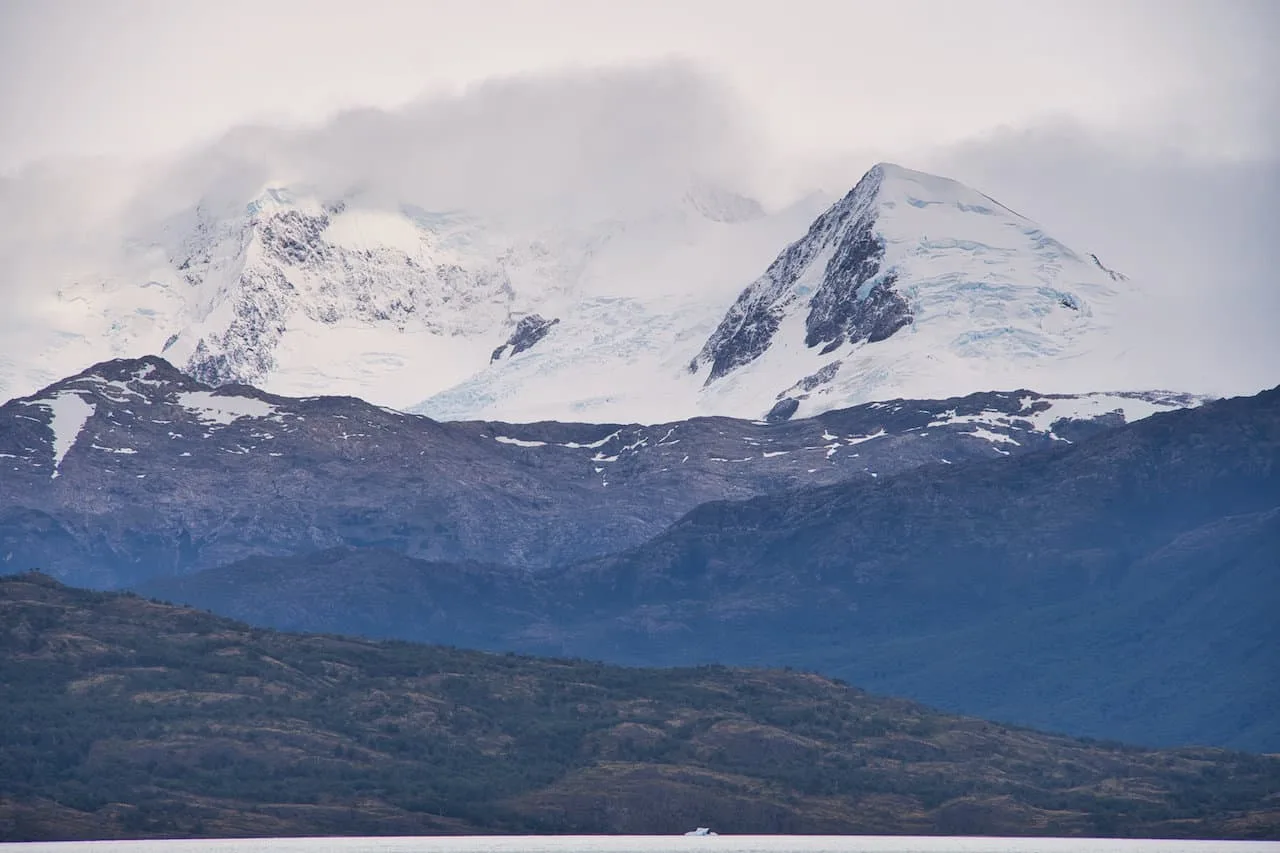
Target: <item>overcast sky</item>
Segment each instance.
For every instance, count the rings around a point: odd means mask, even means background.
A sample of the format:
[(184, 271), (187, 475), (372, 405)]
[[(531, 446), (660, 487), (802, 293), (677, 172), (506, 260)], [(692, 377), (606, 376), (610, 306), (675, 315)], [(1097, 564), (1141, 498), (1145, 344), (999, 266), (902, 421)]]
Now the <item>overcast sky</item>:
[(53, 154), (162, 151), (249, 121), (315, 121), (344, 106), (398, 106), (431, 91), (448, 91), (484, 79), (541, 70), (600, 66), (678, 56), (692, 59), (739, 91), (787, 152), (830, 152), (866, 148), (908, 151), (924, 144), (960, 141), (994, 129), (1068, 117), (1092, 127), (1137, 135), (1170, 134), (1169, 143), (1201, 154), (1247, 156), (1274, 150), (1274, 108), (1267, 117), (1259, 98), (1276, 95), (1279, 8), (1272, 0), (1197, 2), (1174, 0), (1037, 0), (917, 0), (752, 2), (748, 0), (420, 0), (0, 0), (0, 94), (5, 120), (0, 128), (0, 168)]
[(1113, 265), (1162, 284), (1177, 310), (1223, 329), (1200, 347), (1242, 350), (1201, 367), (1270, 377), (1280, 363), (1279, 265), (1280, 1), (917, 0), (753, 2), (749, 0), (462, 0), (458, 2), (338, 0), (0, 0), (0, 172), (11, 175), (0, 200), (29, 229), (40, 219), (24, 202), (22, 177), (32, 162), (74, 155), (123, 155), (137, 159), (186, 150), (166, 165), (169, 185), (228, 192), (286, 172), (350, 184), (416, 181), (436, 193), (525, 195), (536, 206), (557, 189), (615, 204), (687, 171), (720, 171), (779, 203), (808, 188), (842, 191), (877, 159), (957, 176), (1040, 221), (1070, 244), (1099, 251)]

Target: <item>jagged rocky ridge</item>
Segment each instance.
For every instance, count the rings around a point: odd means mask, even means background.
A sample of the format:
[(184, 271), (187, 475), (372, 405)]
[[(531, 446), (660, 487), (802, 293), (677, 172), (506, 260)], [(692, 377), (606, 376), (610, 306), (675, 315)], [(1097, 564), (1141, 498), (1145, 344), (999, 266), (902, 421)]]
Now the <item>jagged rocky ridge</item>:
[(532, 314), (521, 318), (517, 321), (516, 326), (510, 337), (504, 344), (493, 351), (490, 361), (495, 362), (504, 357), (513, 357), (527, 350), (545, 338), (555, 324), (559, 323), (559, 319), (555, 318), (548, 320), (537, 314)]
[(197, 215), (195, 224), (170, 251), (173, 261), (202, 304), (186, 319), (187, 325), (166, 340), (164, 351), (180, 357), (185, 370), (208, 384), (262, 383), (280, 368), (278, 353), (289, 327), (308, 323), (335, 330), (328, 336), (336, 338), (343, 323), (383, 329), (391, 335), (413, 329), (432, 335), (457, 335), (474, 326), (499, 324), (508, 315), (514, 295), (509, 277), (501, 266), (462, 266), (436, 251), (426, 232), (416, 245), (403, 240), (342, 239), (334, 221), (349, 213), (344, 202), (317, 206), (276, 187), (249, 206), (245, 216), (220, 219)]
[(522, 567), (554, 566), (638, 545), (702, 502), (774, 493), (799, 487), (883, 476), (923, 465), (945, 466), (971, 459), (998, 458), (1068, 443), (1151, 412), (1195, 404), (1196, 399), (1166, 394), (1046, 396), (1027, 391), (981, 394), (950, 400), (877, 403), (778, 424), (710, 418), (660, 425), (443, 423), (370, 405), (352, 398), (283, 398), (243, 386), (210, 387), (153, 358), (107, 362), (0, 409), (0, 566), (15, 572), (38, 566), (67, 581), (104, 588), (208, 568), (255, 555), (283, 556), (338, 546), (382, 547), (420, 559), (476, 561)]

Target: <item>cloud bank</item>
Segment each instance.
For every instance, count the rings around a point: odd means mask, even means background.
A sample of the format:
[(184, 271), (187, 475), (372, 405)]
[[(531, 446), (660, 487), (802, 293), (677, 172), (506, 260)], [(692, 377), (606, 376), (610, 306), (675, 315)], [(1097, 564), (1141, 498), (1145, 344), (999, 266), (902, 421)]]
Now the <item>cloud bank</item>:
[[(751, 137), (745, 110), (727, 86), (681, 62), (588, 72), (535, 75), (485, 82), (456, 95), (428, 98), (395, 110), (349, 110), (304, 130), (245, 126), (177, 160), (149, 191), (160, 197), (171, 195), (178, 204), (197, 197), (207, 203), (238, 205), (270, 182), (307, 187), (326, 198), (359, 194), (365, 203), (429, 202), (432, 209), (465, 209), (487, 214), (531, 214), (594, 218), (628, 215), (679, 196), (693, 178), (741, 184), (753, 173)], [(154, 203), (144, 192), (140, 200)]]

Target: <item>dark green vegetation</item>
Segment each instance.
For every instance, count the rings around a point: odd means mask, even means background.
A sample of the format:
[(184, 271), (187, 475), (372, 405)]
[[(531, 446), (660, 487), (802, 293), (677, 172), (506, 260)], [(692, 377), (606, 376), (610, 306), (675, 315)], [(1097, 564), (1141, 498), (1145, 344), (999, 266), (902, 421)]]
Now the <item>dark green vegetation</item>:
[(1054, 451), (967, 465), (924, 467), (890, 476), (698, 507), (661, 535), (621, 554), (558, 570), (522, 571), (426, 563), (381, 550), (337, 550), (309, 557), (263, 558), (143, 587), (147, 593), (281, 628), (348, 632), (653, 665), (709, 662), (800, 667), (836, 675), (880, 692), (904, 695), (947, 709), (1059, 731), (1159, 745), (1204, 743), (1270, 753), (1280, 747), (1280, 389), (1157, 416)]
[(910, 702), (880, 698), (815, 675), (712, 667), (671, 670), (635, 669), (326, 636), (282, 634), (133, 596), (71, 589), (36, 573), (0, 579), (0, 838), (13, 839), (178, 835), (457, 833), (494, 831), (677, 832), (702, 823), (735, 832), (871, 832), (1280, 837), (1280, 759), (1209, 749), (1154, 751), (1060, 737), (939, 713)]

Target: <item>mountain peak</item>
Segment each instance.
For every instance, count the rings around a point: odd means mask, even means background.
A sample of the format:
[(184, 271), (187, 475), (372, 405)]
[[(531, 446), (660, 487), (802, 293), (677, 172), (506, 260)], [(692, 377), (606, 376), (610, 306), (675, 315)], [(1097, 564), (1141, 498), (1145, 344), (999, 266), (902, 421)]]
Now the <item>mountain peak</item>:
[(709, 220), (729, 224), (751, 221), (765, 216), (765, 211), (756, 199), (736, 193), (714, 182), (703, 180), (694, 180), (684, 195), (684, 202), (699, 214)]
[(953, 178), (912, 169), (891, 162), (879, 162), (869, 169), (850, 193), (855, 195), (861, 186), (874, 187), (873, 195), (876, 203), (893, 208), (902, 203), (918, 209), (935, 207), (952, 208), (961, 212), (1005, 216), (1035, 227), (1031, 220), (980, 191)]
[(907, 180), (931, 182), (943, 182), (963, 186), (951, 179), (933, 174), (907, 168), (896, 163), (881, 161), (872, 166), (863, 176), (863, 181), (869, 176), (874, 176), (876, 180), (882, 181)]
[(36, 400), (53, 397), (61, 393), (71, 391), (79, 393), (99, 393), (105, 388), (127, 389), (139, 385), (207, 389), (211, 387), (202, 384), (182, 372), (163, 357), (152, 355), (136, 358), (118, 358), (99, 362), (74, 375), (70, 376), (44, 388), (24, 400)]
[(739, 387), (755, 384), (748, 375), (805, 377), (783, 393), (809, 411), (822, 410), (821, 396), (837, 397), (845, 404), (896, 395), (922, 395), (941, 387), (964, 387), (995, 370), (1005, 372), (1008, 384), (1027, 384), (1026, 372), (1088, 351), (1111, 322), (1108, 308), (1123, 277), (1056, 241), (1031, 220), (956, 180), (879, 162), (813, 224), (806, 235), (785, 249), (761, 277), (744, 290), (689, 365), (708, 391), (736, 397)]

